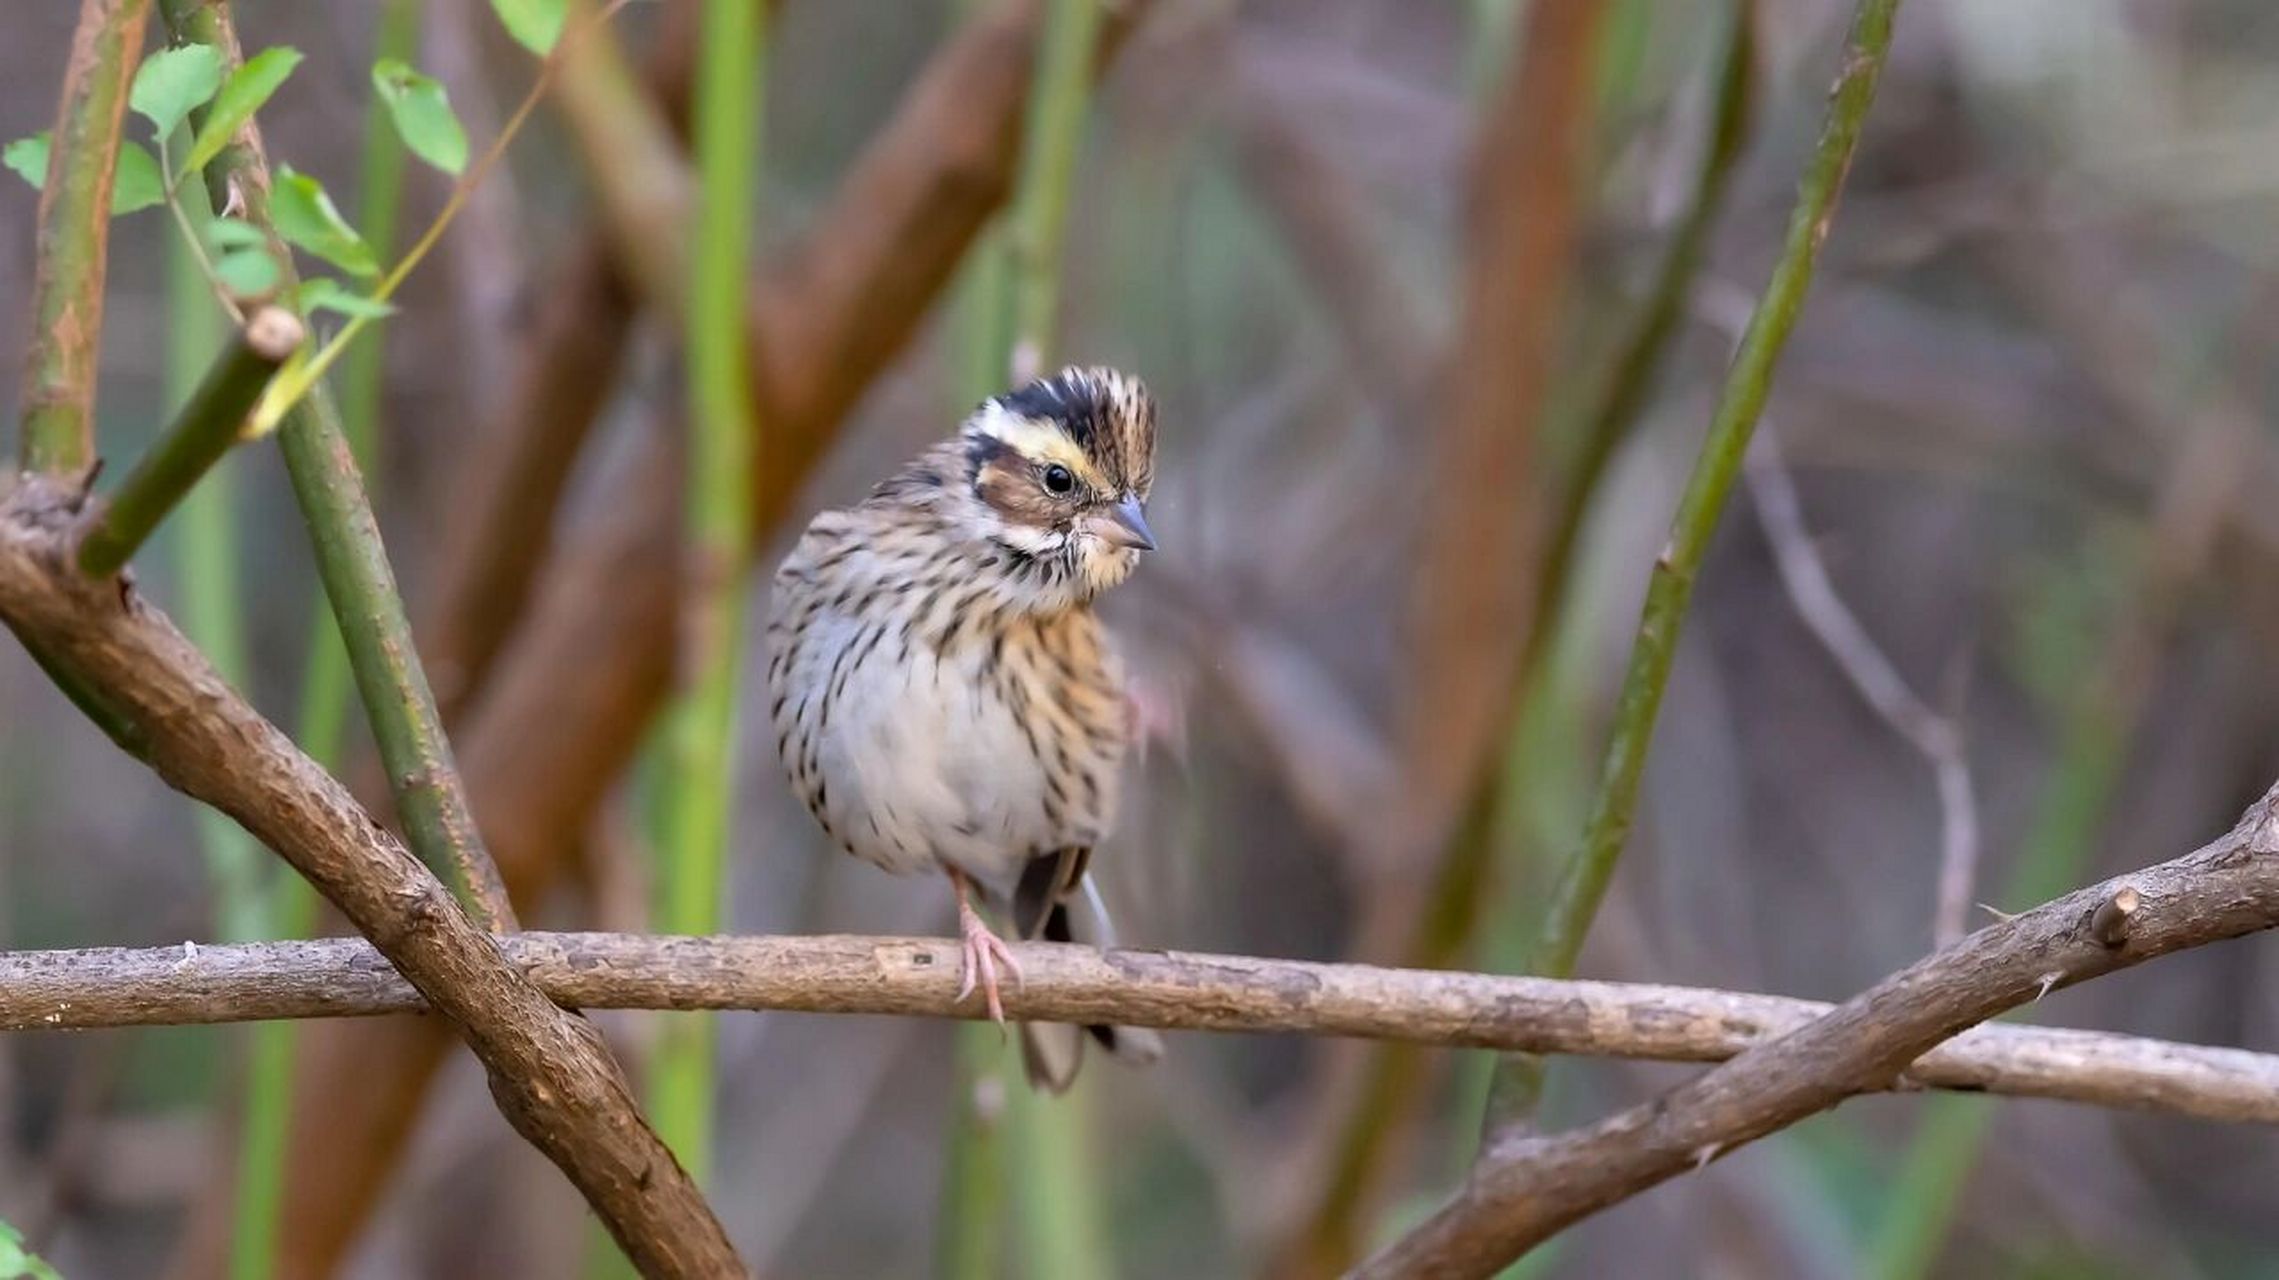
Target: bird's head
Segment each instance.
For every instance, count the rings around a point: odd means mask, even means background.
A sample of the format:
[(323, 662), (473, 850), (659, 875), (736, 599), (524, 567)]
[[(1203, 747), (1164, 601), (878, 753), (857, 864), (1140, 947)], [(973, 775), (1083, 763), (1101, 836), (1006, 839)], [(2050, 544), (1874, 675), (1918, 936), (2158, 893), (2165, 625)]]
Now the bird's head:
[(1143, 513), (1152, 481), (1156, 415), (1153, 399), (1137, 379), (1112, 369), (1072, 367), (987, 401), (968, 418), (960, 432), (972, 490), (987, 538), (1007, 550), (1018, 576), (1033, 583), (1041, 605), (1054, 598), (1084, 600), (1123, 581), (1155, 543)]

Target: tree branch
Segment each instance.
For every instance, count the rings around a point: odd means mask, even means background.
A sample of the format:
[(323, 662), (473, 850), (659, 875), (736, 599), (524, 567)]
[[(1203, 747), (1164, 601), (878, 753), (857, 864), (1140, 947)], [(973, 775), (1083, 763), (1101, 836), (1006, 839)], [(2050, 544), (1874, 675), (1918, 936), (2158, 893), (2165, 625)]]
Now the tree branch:
[[(1369, 967), (1247, 957), (1018, 944), (1026, 981), (1006, 1002), (1017, 1018), (1203, 1030), (1353, 1036), (1438, 1046), (1696, 1062), (1722, 1061), (1804, 1027), (1834, 1008), (1814, 1001), (1692, 988)], [(499, 940), (506, 958), (559, 1005), (587, 1009), (778, 1011), (964, 1018), (984, 1016), (972, 1002), (957, 1000), (957, 944), (937, 939), (845, 936), (673, 937), (587, 933), (527, 933)], [(142, 949), (111, 948), (0, 953), (0, 1032), (427, 1013), (431, 1007), (366, 940), (336, 938), (311, 941)], [(2279, 1056), (2084, 1031), (1990, 1026), (1973, 1029), (1927, 1054), (1886, 1087), (1960, 1089), (2158, 1111), (2224, 1122), (2279, 1123)], [(2115, 894), (2088, 927), (2100, 939), (2134, 927), (2126, 893)]]
[(300, 319), (281, 307), (264, 307), (229, 339), (176, 417), (108, 498), (99, 504), (78, 546), (79, 570), (93, 577), (108, 577), (119, 571), (197, 481), (235, 445), (246, 417), (281, 364), (300, 346), (304, 332)]
[(92, 464), (96, 368), (100, 344), (114, 174), (131, 83), (141, 56), (150, 0), (84, 0), (67, 64), (38, 218), (32, 334), (22, 417), (22, 458), (24, 469), (52, 474), (84, 474)]
[(457, 1027), (486, 1067), (499, 1108), (521, 1134), (565, 1171), (646, 1275), (740, 1275), (742, 1266), (700, 1193), (647, 1126), (599, 1036), (581, 1018), (560, 1009), (510, 965), (436, 880), (335, 781), (241, 699), (165, 618), (123, 583), (82, 578), (70, 566), (74, 493), (59, 481), (34, 477), (0, 496), (0, 618), (44, 654), (102, 692), (141, 733), (144, 758), (170, 784), (226, 813), (285, 858), (343, 912)]
[[(1860, 1093), (1889, 1086), (1915, 1060), (1957, 1033), (2054, 990), (2180, 950), (2279, 926), (2279, 786), (2274, 786), (2227, 835), (2183, 857), (2082, 890), (1979, 931), (1894, 975), (1788, 1035), (1764, 1042), (1669, 1093), (1585, 1128), (1554, 1136), (1507, 1135), (1486, 1150), (1457, 1200), (1358, 1270), (1362, 1277), (1487, 1276), (1567, 1225)], [(2135, 910), (2119, 908), (2133, 894)]]

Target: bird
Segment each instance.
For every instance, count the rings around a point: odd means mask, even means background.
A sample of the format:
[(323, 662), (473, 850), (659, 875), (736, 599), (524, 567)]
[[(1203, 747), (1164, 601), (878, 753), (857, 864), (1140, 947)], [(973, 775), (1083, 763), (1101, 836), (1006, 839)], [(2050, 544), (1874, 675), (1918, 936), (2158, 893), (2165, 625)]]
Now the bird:
[[(963, 969), (959, 1001), (979, 991), (991, 1019), (1005, 1026), (999, 972), (1023, 978), (1016, 955), (978, 912), (975, 899), (1009, 908), (1015, 937), (1070, 942), (1080, 935), (1071, 904), (1085, 898), (1088, 938), (1113, 946), (1113, 928), (1088, 873), (1093, 852), (1114, 828), (1121, 768), (1137, 719), (1120, 661), (1093, 604), (1127, 579), (1157, 543), (1144, 513), (1153, 480), (1157, 406), (1142, 382), (1111, 367), (1070, 367), (981, 402), (950, 437), (923, 450), (852, 506), (818, 513), (772, 578), (765, 631), (769, 712), (778, 752), (794, 791), (839, 848), (895, 874), (945, 874), (956, 898)], [(1073, 1081), (1087, 1034), (1117, 1057), (1140, 1064), (1161, 1056), (1160, 1036), (1130, 1027), (1021, 1024), (1026, 1073), (1036, 1086), (1059, 1093)]]

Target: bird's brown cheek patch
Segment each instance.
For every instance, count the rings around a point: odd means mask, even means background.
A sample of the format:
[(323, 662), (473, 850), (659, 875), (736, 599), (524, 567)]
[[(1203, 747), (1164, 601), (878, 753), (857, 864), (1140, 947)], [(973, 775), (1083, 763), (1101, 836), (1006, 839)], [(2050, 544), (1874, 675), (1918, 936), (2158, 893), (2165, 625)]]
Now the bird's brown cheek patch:
[(1071, 512), (1067, 504), (1055, 501), (1041, 491), (1026, 466), (1012, 467), (993, 459), (982, 466), (975, 483), (976, 491), (984, 502), (1010, 522), (1042, 528), (1053, 527), (1065, 521)]

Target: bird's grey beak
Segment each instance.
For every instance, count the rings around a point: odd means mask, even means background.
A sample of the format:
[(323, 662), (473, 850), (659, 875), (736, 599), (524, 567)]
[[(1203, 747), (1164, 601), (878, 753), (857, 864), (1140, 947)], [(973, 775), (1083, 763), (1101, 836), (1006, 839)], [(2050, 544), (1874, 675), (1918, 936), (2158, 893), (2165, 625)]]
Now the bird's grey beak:
[(1144, 551), (1153, 551), (1156, 545), (1137, 497), (1129, 497), (1086, 520), (1087, 530), (1112, 545)]

